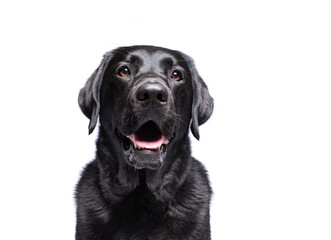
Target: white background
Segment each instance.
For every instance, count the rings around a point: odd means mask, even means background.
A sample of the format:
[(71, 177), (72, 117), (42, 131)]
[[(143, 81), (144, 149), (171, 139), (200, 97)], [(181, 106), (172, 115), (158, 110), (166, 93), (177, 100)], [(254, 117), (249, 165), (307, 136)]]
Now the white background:
[(201, 141), (192, 140), (194, 156), (201, 160), (208, 168), (214, 192), (211, 211), (212, 235), (215, 240), (272, 239), (331, 239), (331, 10), (329, 1), (296, 1), (292, 0), (260, 1), (227, 0), (221, 1), (94, 1), (23, 1), (2, 1), (0, 5), (0, 82), (0, 239), (74, 239), (75, 218), (74, 187), (84, 165), (94, 157), (96, 132), (88, 137), (87, 131), (88, 121), (78, 108), (77, 99), (79, 90), (100, 62), (104, 52), (123, 45), (150, 44), (181, 50), (194, 58), (198, 69), (208, 86), (215, 101), (215, 110), (211, 119), (200, 128)]

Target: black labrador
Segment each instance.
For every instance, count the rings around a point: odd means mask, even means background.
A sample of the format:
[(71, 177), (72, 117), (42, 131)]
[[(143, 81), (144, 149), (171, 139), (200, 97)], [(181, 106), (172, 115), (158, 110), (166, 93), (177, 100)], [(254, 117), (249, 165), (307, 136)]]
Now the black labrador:
[(89, 133), (93, 131), (99, 119), (100, 124), (97, 142), (96, 158), (85, 167), (76, 189), (77, 218), (76, 231), (76, 240), (114, 239), (118, 240), (139, 239), (171, 240), (210, 239), (210, 213), (209, 206), (212, 192), (206, 171), (203, 165), (191, 156), (189, 130), (190, 128), (195, 138), (199, 139), (198, 127), (209, 119), (213, 110), (213, 100), (206, 85), (199, 75), (191, 58), (181, 52), (153, 46), (134, 46), (130, 47), (122, 47), (106, 53), (100, 65), (87, 81), (79, 94), (79, 104), (82, 111), (90, 120)]

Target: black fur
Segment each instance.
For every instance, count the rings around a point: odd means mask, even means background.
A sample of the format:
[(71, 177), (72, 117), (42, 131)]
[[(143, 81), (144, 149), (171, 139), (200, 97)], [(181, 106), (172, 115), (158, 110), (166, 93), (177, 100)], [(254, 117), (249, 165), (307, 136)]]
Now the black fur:
[[(98, 68), (89, 79), (79, 95), (79, 104), (84, 114), (90, 119), (89, 132), (93, 132), (99, 118), (100, 123), (96, 158), (85, 167), (76, 189), (77, 215), (76, 240), (123, 239), (153, 239), (158, 240), (181, 239), (210, 239), (209, 209), (211, 190), (206, 171), (203, 165), (191, 156), (189, 133), (190, 126), (194, 136), (199, 139), (198, 126), (207, 121), (213, 110), (213, 100), (209, 94), (207, 87), (197, 72), (192, 59), (181, 52), (152, 46), (135, 46), (119, 48), (107, 53)], [(154, 131), (156, 136), (162, 134), (170, 143), (162, 145), (161, 150), (137, 150), (127, 137), (139, 131)], [(176, 82), (171, 76), (174, 70), (180, 71), (182, 79)], [(118, 74), (123, 66), (130, 70), (130, 75), (122, 77)]]

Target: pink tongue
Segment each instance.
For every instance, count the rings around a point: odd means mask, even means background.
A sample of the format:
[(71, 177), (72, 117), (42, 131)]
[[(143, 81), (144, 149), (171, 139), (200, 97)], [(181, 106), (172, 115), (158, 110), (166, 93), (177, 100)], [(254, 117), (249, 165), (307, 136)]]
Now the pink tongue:
[(154, 141), (147, 142), (145, 141), (141, 141), (135, 134), (135, 141), (138, 147), (142, 148), (143, 149), (155, 149), (161, 146), (163, 142), (163, 136), (161, 136), (158, 140)]
[(168, 144), (169, 142), (169, 140), (163, 136), (160, 136), (160, 138), (154, 141), (144, 141), (140, 140), (138, 136), (134, 134), (135, 135), (131, 135), (127, 137), (131, 139), (131, 140), (135, 142), (135, 143), (139, 148), (152, 150), (161, 147), (162, 144)]

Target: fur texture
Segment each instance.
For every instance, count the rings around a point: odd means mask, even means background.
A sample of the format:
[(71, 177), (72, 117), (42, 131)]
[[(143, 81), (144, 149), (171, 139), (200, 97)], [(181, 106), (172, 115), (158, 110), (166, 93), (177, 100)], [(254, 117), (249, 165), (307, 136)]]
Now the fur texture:
[[(183, 239), (210, 239), (209, 206), (212, 192), (204, 166), (191, 156), (189, 133), (190, 126), (194, 136), (199, 139), (199, 126), (208, 120), (213, 110), (213, 100), (209, 94), (207, 86), (199, 75), (191, 58), (181, 52), (152, 46), (135, 46), (119, 48), (106, 53), (100, 65), (81, 90), (79, 96), (79, 104), (83, 113), (90, 119), (89, 134), (95, 129), (98, 119), (100, 122), (96, 156), (94, 160), (85, 167), (76, 189), (77, 218), (76, 240), (126, 239), (155, 239), (160, 240)], [(145, 138), (152, 142), (161, 135), (166, 140), (159, 149), (138, 149), (130, 136)], [(181, 76), (179, 82), (172, 77), (174, 73)], [(122, 76), (122, 69), (130, 71), (127, 76)], [(151, 136), (151, 131), (156, 136)]]

